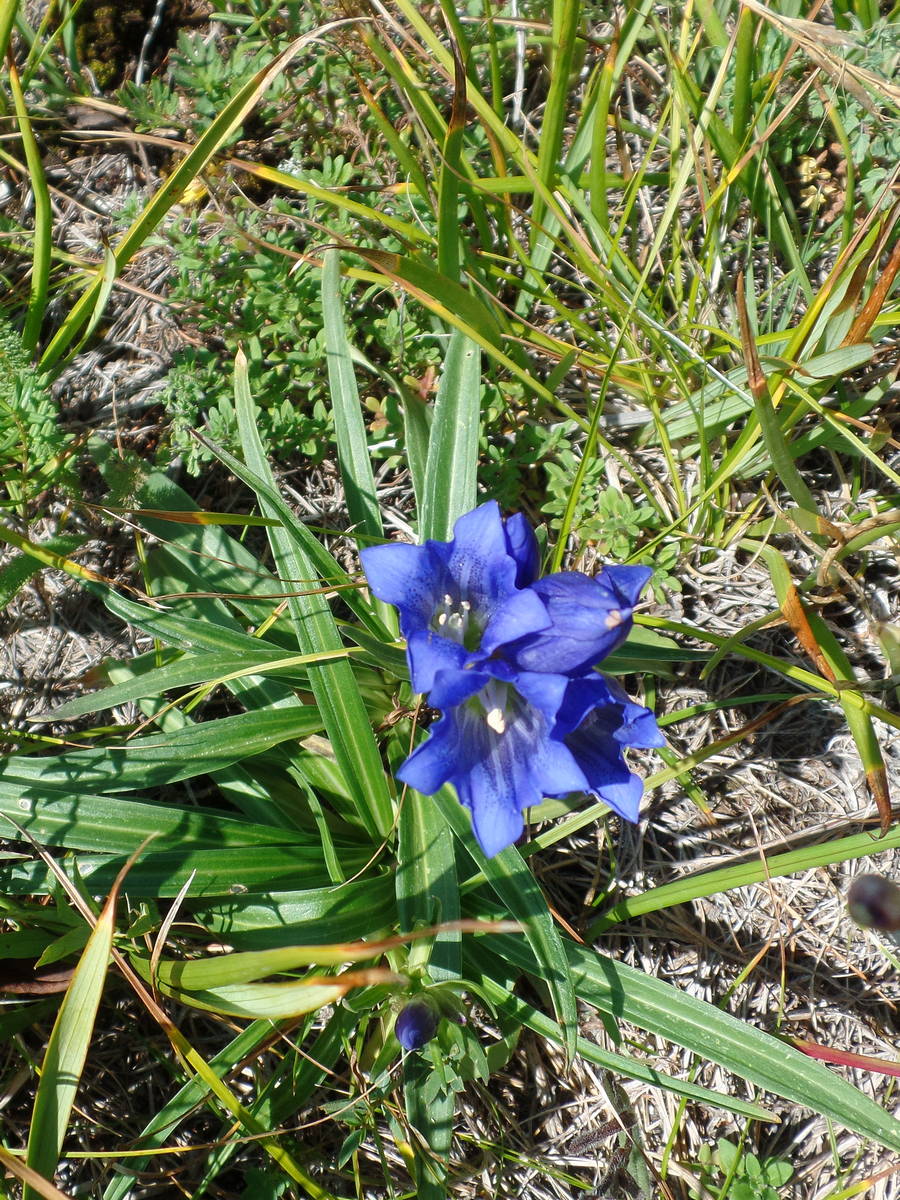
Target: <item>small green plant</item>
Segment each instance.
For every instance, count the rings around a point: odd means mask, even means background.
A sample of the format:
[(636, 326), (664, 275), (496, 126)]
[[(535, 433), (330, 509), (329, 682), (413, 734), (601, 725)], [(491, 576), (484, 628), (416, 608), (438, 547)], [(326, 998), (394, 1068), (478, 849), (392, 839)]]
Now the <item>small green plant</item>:
[[(653, 567), (654, 573), (651, 585), (656, 596), (662, 598), (665, 590), (680, 591), (682, 586), (675, 572), (681, 551), (678, 542), (671, 541), (644, 551), (640, 545), (659, 523), (659, 515), (651, 503), (638, 503), (619, 486), (608, 481), (607, 462), (598, 454), (588, 463), (570, 529), (581, 544), (591, 544), (600, 556)], [(563, 525), (569, 501), (569, 494), (579, 461), (569, 442), (574, 430), (572, 423), (563, 423), (548, 431), (534, 430), (531, 444), (543, 462), (549, 497), (541, 507), (551, 517), (550, 529), (558, 534)], [(509, 476), (516, 458), (511, 454), (508, 469)], [(521, 478), (522, 463), (517, 467)]]
[[(655, 522), (657, 513), (649, 503), (637, 504), (616, 484), (609, 482), (607, 464), (603, 457), (596, 455), (588, 462), (570, 531), (583, 541), (595, 543), (599, 553), (621, 559), (629, 557), (640, 540), (642, 530)], [(572, 448), (571, 440), (574, 430), (571, 422), (556, 427), (546, 439), (544, 449), (547, 458), (544, 464), (549, 498), (542, 506), (542, 511), (551, 516), (550, 528), (559, 533), (567, 509), (572, 482), (579, 465), (579, 457)]]
[[(698, 1161), (702, 1182), (707, 1192), (711, 1191), (723, 1200), (779, 1200), (779, 1190), (788, 1183), (793, 1173), (791, 1163), (776, 1157), (757, 1157), (727, 1139), (719, 1138), (715, 1150), (706, 1145), (699, 1150)], [(691, 1190), (691, 1197), (700, 1197), (703, 1192)]]
[[(229, 42), (225, 51), (220, 40), (182, 31), (170, 57), (167, 79), (151, 78), (141, 85), (129, 80), (118, 90), (118, 100), (128, 111), (138, 130), (150, 130), (169, 125), (188, 129), (194, 137), (206, 129), (237, 89), (246, 84), (261, 65), (261, 56), (272, 48), (260, 36), (239, 38)], [(286, 82), (281, 79), (267, 92), (266, 107), (253, 120), (264, 121), (273, 117), (275, 109), (283, 100)], [(232, 142), (241, 136), (240, 128), (232, 136)], [(282, 49), (286, 39), (282, 37), (277, 48)]]
[[(841, 212), (844, 189), (854, 187), (868, 208), (877, 202), (900, 151), (900, 115), (896, 95), (878, 83), (896, 78), (900, 54), (896, 20), (889, 16), (861, 29), (858, 18), (849, 14), (842, 23), (846, 32), (839, 56), (818, 87), (811, 89), (793, 118), (778, 128), (772, 142), (773, 157), (784, 170), (785, 179), (799, 185), (800, 205), (830, 219)], [(792, 77), (798, 85), (802, 78), (800, 62), (793, 66)], [(776, 42), (766, 51), (772, 62), (779, 48)], [(838, 201), (825, 210), (826, 200)], [(888, 194), (882, 204), (891, 202)], [(861, 74), (853, 74), (854, 65)]]
[(13, 509), (24, 519), (30, 501), (45, 488), (62, 481), (66, 471), (67, 435), (60, 429), (58, 406), (50, 395), (45, 382), (24, 351), (18, 332), (5, 317), (0, 316), (0, 480), (0, 506)]
[[(161, 396), (170, 418), (170, 447), (183, 456), (188, 471), (195, 475), (210, 453), (192, 437), (191, 430), (204, 426), (214, 442), (233, 453), (240, 445), (225, 363), (241, 348), (245, 352), (260, 411), (260, 427), (278, 461), (301, 457), (315, 464), (328, 454), (334, 429), (327, 399), (326, 351), (323, 338), (318, 270), (296, 256), (298, 210), (279, 200), (269, 220), (245, 207), (235, 211), (235, 224), (225, 229), (197, 221), (167, 234), (177, 253), (171, 298), (183, 305), (208, 342), (178, 353)], [(380, 287), (356, 299), (361, 341), (367, 358), (397, 375), (423, 375), (438, 355), (435, 340), (423, 326), (421, 311), (405, 306), (398, 308)], [(375, 379), (373, 432), (388, 451), (402, 424), (390, 387)], [(347, 164), (338, 159), (324, 164), (323, 169), (346, 178)]]

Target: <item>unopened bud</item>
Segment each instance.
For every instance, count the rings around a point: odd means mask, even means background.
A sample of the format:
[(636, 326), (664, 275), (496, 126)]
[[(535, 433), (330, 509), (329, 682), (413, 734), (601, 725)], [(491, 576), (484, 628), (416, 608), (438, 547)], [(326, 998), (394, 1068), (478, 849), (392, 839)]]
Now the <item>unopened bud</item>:
[(437, 1030), (439, 1018), (435, 1005), (424, 997), (418, 997), (407, 1004), (398, 1015), (395, 1025), (395, 1034), (401, 1046), (410, 1051), (418, 1050), (434, 1037)]
[(848, 910), (851, 917), (860, 926), (886, 932), (900, 931), (900, 886), (880, 875), (872, 873), (858, 875), (851, 885), (848, 895)]

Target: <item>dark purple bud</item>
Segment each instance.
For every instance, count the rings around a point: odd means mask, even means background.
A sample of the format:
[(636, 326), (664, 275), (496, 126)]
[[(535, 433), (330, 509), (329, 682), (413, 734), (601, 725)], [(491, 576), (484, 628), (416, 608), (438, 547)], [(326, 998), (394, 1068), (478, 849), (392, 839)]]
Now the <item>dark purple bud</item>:
[(860, 926), (887, 932), (900, 931), (900, 886), (877, 874), (869, 873), (857, 876), (851, 885), (848, 895), (848, 910), (851, 917)]
[(395, 1025), (395, 1034), (401, 1046), (410, 1051), (418, 1050), (434, 1037), (437, 1030), (439, 1017), (433, 1003), (424, 997), (420, 997), (409, 1002), (398, 1015)]

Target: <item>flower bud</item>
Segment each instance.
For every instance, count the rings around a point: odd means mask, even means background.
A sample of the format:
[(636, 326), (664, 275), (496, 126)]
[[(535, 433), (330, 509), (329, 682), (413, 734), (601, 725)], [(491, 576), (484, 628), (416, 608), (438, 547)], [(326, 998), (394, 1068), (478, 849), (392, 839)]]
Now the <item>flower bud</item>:
[(872, 873), (858, 875), (852, 882), (848, 895), (848, 910), (851, 917), (860, 926), (887, 932), (900, 930), (900, 886), (880, 875)]
[(439, 1015), (433, 1002), (425, 996), (420, 996), (407, 1003), (398, 1016), (395, 1025), (395, 1034), (401, 1046), (410, 1051), (418, 1050), (434, 1037), (438, 1027)]

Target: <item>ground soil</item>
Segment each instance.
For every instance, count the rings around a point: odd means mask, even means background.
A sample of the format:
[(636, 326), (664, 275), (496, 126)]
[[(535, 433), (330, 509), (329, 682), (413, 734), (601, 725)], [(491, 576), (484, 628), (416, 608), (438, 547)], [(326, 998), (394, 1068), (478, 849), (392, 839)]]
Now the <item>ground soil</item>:
[[(602, 949), (766, 1029), (863, 1054), (895, 1058), (900, 984), (889, 943), (851, 923), (844, 907), (849, 882), (860, 870), (900, 874), (898, 854), (881, 852), (873, 830), (871, 859), (779, 878), (632, 921), (603, 937)], [(597, 827), (530, 861), (557, 910), (576, 931), (585, 929), (604, 890), (623, 897), (742, 856), (750, 859), (872, 827), (873, 808), (853, 743), (838, 705), (811, 701), (796, 705), (694, 769), (690, 778), (709, 806), (704, 812), (675, 781), (648, 797), (641, 825)], [(672, 1188), (706, 1142), (742, 1135), (742, 1124), (719, 1112), (691, 1106), (682, 1116), (673, 1097), (607, 1077), (581, 1061), (571, 1066), (530, 1033), (489, 1091), (473, 1087), (461, 1117), (459, 1150), (470, 1171), (457, 1179), (456, 1196), (617, 1197), (633, 1194), (622, 1142), (637, 1133), (652, 1174), (673, 1135)], [(191, 335), (165, 297), (169, 258), (163, 245), (143, 254), (114, 290), (103, 328), (55, 384), (63, 419), (73, 432), (97, 434), (152, 461), (166, 437), (166, 418), (157, 398), (173, 352)], [(131, 656), (146, 645), (61, 572), (44, 571), (16, 597), (0, 618), (0, 719), (8, 747), (48, 728), (29, 719), (77, 693), (105, 659)], [(158, 1036), (120, 987), (110, 987), (79, 1107), (85, 1130), (116, 1146), (135, 1136), (171, 1089), (169, 1067)], [(154, 187), (161, 167), (133, 147), (88, 140), (83, 136), (57, 153), (52, 174), (61, 248), (97, 262), (125, 195)], [(832, 1193), (837, 1165), (851, 1169), (846, 1185), (897, 1164), (881, 1151), (774, 1097), (762, 1096), (779, 1123), (753, 1126), (747, 1148), (792, 1162), (797, 1173), (785, 1195), (821, 1200)], [(650, 607), (727, 637), (778, 607), (764, 565), (729, 551), (716, 557), (696, 555), (682, 593)], [(882, 702), (896, 708), (896, 687), (885, 683), (872, 622), (898, 619), (898, 564), (886, 547), (875, 546), (854, 588), (841, 587), (822, 613), (840, 631), (858, 670)], [(84, 463), (82, 505), (52, 497), (38, 523), (23, 526), (37, 539), (64, 526), (88, 535), (79, 560), (115, 581), (128, 582), (135, 566), (132, 530), (91, 507), (105, 500), (97, 475)], [(731, 657), (706, 681), (692, 668), (659, 683), (659, 711), (671, 712), (696, 702), (781, 690), (784, 680)], [(49, 1027), (39, 1024), (2, 1050), (4, 1138), (19, 1145), (27, 1136), (31, 1072), (21, 1069), (21, 1052), (37, 1055)], [(675, 725), (673, 748), (686, 754), (733, 733), (768, 706), (720, 708)], [(724, 1090), (747, 1089), (720, 1070), (634, 1030), (635, 1040), (660, 1068)], [(339, 505), (334, 473), (295, 463), (285, 493), (303, 497), (307, 516)], [(220, 507), (233, 485), (222, 472), (191, 481), (176, 462), (169, 470), (208, 507)], [(186, 1195), (197, 1183), (189, 1157), (149, 1179), (140, 1196), (175, 1195), (174, 1170)], [(754, 644), (806, 668), (809, 663), (784, 626), (775, 624), (756, 635)], [(99, 1166), (73, 1160), (60, 1186), (98, 1195)], [(849, 1071), (855, 1084), (890, 1109), (898, 1108), (890, 1078)], [(181, 1012), (184, 1030), (202, 1048), (222, 1043), (221, 1025)], [(218, 1123), (197, 1111), (178, 1134), (188, 1146), (221, 1135)], [(844, 499), (838, 475), (824, 469), (816, 497), (825, 512), (839, 512)], [(238, 1195), (246, 1167), (262, 1157), (249, 1147), (240, 1170), (217, 1181), (216, 1195)], [(881, 731), (889, 778), (900, 781), (900, 737)], [(814, 559), (799, 540), (787, 544), (798, 578), (812, 569)], [(884, 1200), (900, 1195), (894, 1174), (886, 1174), (864, 1194)], [(583, 1032), (607, 1044), (608, 1031), (589, 1019)], [(638, 769), (649, 773), (660, 764), (650, 754), (637, 756)], [(395, 497), (409, 482), (399, 476), (384, 481)], [(472, 1147), (502, 1144), (508, 1159)], [(613, 880), (599, 870), (613, 850)], [(256, 1076), (249, 1067), (243, 1083), (251, 1096)]]

